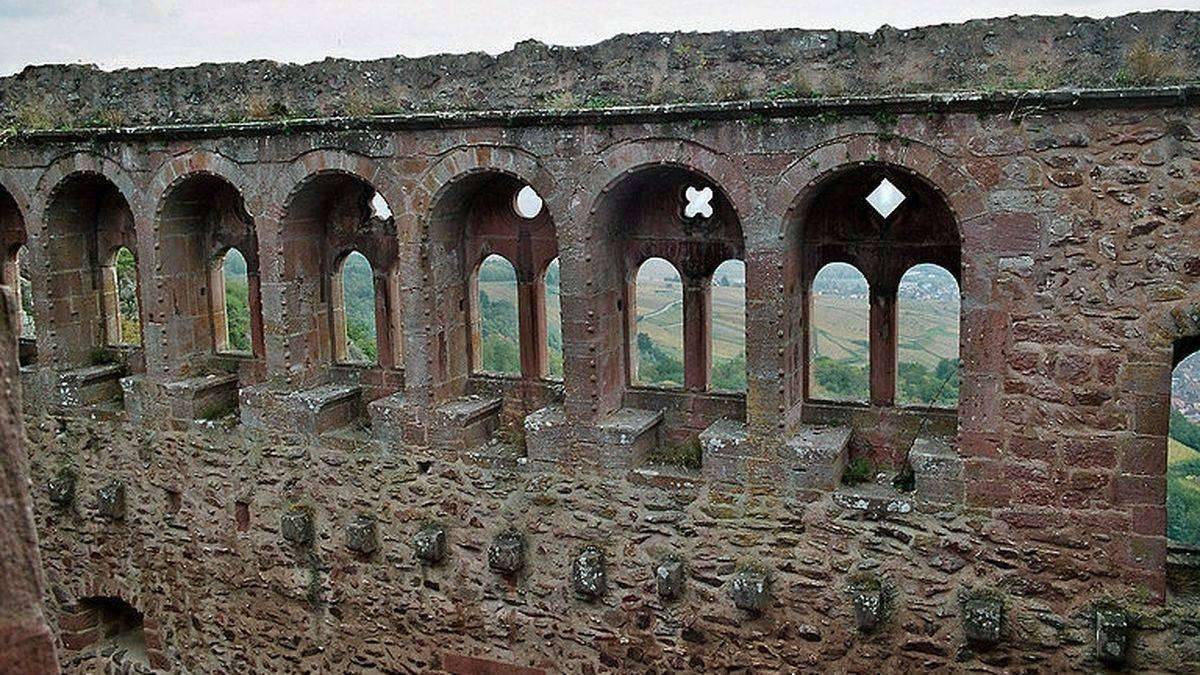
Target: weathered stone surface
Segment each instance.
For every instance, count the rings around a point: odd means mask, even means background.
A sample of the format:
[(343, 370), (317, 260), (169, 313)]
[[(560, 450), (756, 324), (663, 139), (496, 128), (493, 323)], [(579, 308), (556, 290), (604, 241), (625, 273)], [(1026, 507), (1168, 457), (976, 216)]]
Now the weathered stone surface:
[(305, 546), (311, 543), (314, 535), (313, 511), (305, 505), (292, 504), (280, 516), (280, 531), (285, 540), (296, 546)]
[(767, 571), (755, 568), (744, 568), (736, 573), (729, 582), (729, 594), (737, 608), (752, 613), (762, 613), (771, 603), (771, 581)]
[(1121, 666), (1125, 664), (1128, 658), (1128, 651), (1132, 630), (1130, 618), (1126, 612), (1118, 608), (1099, 608), (1095, 613), (1095, 642), (1096, 656), (1099, 661), (1110, 666)]
[(491, 569), (499, 573), (509, 575), (519, 572), (525, 565), (525, 538), (519, 531), (509, 529), (497, 534), (488, 549), (488, 564)]
[(980, 647), (993, 647), (1001, 641), (1004, 627), (1005, 616), (1003, 599), (995, 593), (987, 591), (972, 591), (964, 594), (961, 600), (963, 630), (968, 642)]
[[(389, 111), (553, 107), (666, 102), (681, 100), (726, 100), (804, 96), (812, 92), (834, 94), (991, 89), (999, 82), (1028, 82), (1042, 86), (1108, 85), (1136, 42), (1151, 34), (1183, 73), (1195, 72), (1198, 48), (1187, 38), (1200, 30), (1195, 13), (1155, 12), (1118, 18), (1014, 17), (900, 30), (886, 25), (873, 33), (801, 29), (700, 33), (648, 33), (618, 36), (588, 47), (560, 47), (529, 40), (496, 57), (482, 53), (388, 58), (365, 62), (330, 59), (303, 65), (258, 61), (242, 64), (211, 64), (167, 70), (130, 69), (107, 73), (88, 65), (38, 66), (0, 80), (0, 99), (6, 102), (0, 117), (9, 122), (22, 110), (21, 102), (45, 100), (56, 127), (67, 113), (81, 121), (111, 118), (116, 110), (130, 123), (239, 119), (264, 116), (301, 116)], [(368, 156), (387, 151), (374, 136), (358, 138), (356, 151)], [(247, 97), (246, 83), (262, 83), (258, 97)]]
[(668, 558), (655, 565), (655, 578), (657, 593), (659, 597), (665, 600), (678, 600), (684, 593), (686, 572), (684, 562), (677, 558)]
[(97, 512), (101, 517), (111, 520), (124, 520), (126, 512), (126, 489), (124, 483), (117, 480), (112, 480), (97, 490), (97, 497), (96, 506)]
[(874, 577), (854, 579), (849, 586), (849, 592), (853, 608), (855, 623), (860, 632), (870, 632), (879, 627), (884, 617), (884, 596), (882, 586), (879, 580)]
[(52, 504), (64, 507), (69, 506), (73, 503), (75, 495), (75, 472), (67, 468), (63, 468), (54, 474), (47, 482), (46, 486), (49, 499)]
[(446, 555), (447, 533), (445, 527), (439, 524), (432, 523), (424, 526), (413, 536), (412, 544), (417, 558), (425, 564), (435, 565), (441, 563)]
[(571, 582), (576, 595), (586, 599), (597, 599), (607, 591), (607, 575), (605, 553), (596, 546), (588, 546), (581, 550), (572, 562), (571, 573)]
[(346, 524), (346, 546), (351, 550), (364, 555), (370, 555), (375, 551), (378, 545), (376, 531), (376, 519), (368, 514), (359, 514)]

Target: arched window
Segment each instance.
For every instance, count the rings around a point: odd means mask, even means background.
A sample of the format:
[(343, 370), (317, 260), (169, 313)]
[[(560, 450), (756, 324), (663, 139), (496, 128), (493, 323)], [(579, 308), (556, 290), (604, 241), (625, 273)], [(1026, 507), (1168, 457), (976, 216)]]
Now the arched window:
[(544, 279), (544, 289), (547, 347), (547, 369), (549, 377), (553, 379), (561, 379), (563, 375), (563, 351), (560, 290), (560, 271), (559, 258), (554, 258), (547, 267)]
[(823, 267), (814, 278), (811, 288), (811, 312), (809, 338), (809, 394), (812, 399), (865, 402), (869, 397), (869, 348), (869, 286), (863, 274), (854, 266), (844, 263), (830, 263)]
[(671, 263), (661, 258), (650, 258), (640, 265), (635, 282), (634, 306), (636, 347), (634, 382), (638, 384), (680, 388), (684, 382), (683, 343), (683, 288), (679, 272)]
[(352, 251), (341, 259), (331, 284), (331, 306), (334, 328), (336, 361), (340, 363), (357, 364), (377, 364), (378, 355), (375, 284), (372, 266), (366, 257), (357, 251)]
[(739, 260), (727, 260), (717, 267), (712, 277), (711, 312), (712, 363), (710, 380), (712, 389), (730, 391), (746, 391), (745, 296), (745, 263)]
[(1173, 370), (1167, 466), (1167, 535), (1170, 542), (1200, 547), (1200, 352), (1195, 352), (1179, 361)]
[(929, 264), (918, 264), (910, 268), (900, 280), (897, 297), (898, 330), (897, 339), (897, 400), (900, 404), (951, 408), (957, 406), (959, 383), (958, 367), (960, 295), (957, 282), (952, 274), (940, 266)]
[(214, 337), (217, 351), (229, 353), (250, 353), (252, 349), (250, 317), (248, 271), (246, 259), (236, 247), (232, 247), (218, 258), (212, 286), (212, 296), (214, 303)]
[(477, 351), (476, 364), (478, 370), (490, 373), (509, 375), (521, 375), (519, 327), (517, 309), (517, 278), (514, 266), (503, 256), (494, 254), (486, 257), (480, 265), (476, 274), (476, 311), (474, 316)]
[(117, 346), (141, 345), (141, 341), (138, 277), (135, 255), (126, 247), (121, 245), (113, 253), (108, 263), (102, 271), (102, 285), (106, 322), (106, 334), (109, 345)]
[(15, 264), (17, 272), (18, 282), (16, 289), (20, 299), (20, 338), (31, 339), (36, 338), (36, 329), (33, 306), (33, 299), (30, 264), (28, 257), (28, 250), (24, 245), (17, 249)]

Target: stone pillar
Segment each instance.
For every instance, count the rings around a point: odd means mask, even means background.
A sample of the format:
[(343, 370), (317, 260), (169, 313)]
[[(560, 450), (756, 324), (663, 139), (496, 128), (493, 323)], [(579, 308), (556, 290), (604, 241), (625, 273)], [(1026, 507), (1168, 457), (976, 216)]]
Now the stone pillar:
[(517, 291), (519, 340), (521, 373), (524, 378), (533, 379), (545, 377), (547, 368), (547, 332), (544, 299), (544, 285), (535, 277), (530, 279), (525, 273), (520, 273)]
[(28, 489), (29, 479), (22, 434), (21, 399), (17, 346), (19, 332), (17, 299), (9, 287), (0, 287), (0, 386), (4, 394), (0, 398), (0, 597), (4, 601), (0, 613), (0, 673), (58, 673), (53, 639), (44, 617), (42, 606), (43, 586), (40, 556)]
[(711, 332), (711, 276), (695, 277), (688, 275), (683, 278), (683, 337), (685, 374), (684, 385), (687, 390), (702, 391), (708, 388), (710, 376), (712, 351)]
[(895, 291), (877, 293), (872, 289), (870, 300), (869, 334), (870, 338), (870, 402), (876, 406), (891, 406), (895, 403), (897, 355), (897, 300)]

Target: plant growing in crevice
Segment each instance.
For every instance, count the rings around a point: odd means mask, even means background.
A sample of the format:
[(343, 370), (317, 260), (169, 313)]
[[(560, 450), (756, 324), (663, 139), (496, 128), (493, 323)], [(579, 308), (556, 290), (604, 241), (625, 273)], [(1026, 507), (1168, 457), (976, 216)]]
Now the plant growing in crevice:
[(853, 486), (865, 483), (871, 482), (874, 478), (876, 471), (874, 464), (867, 457), (861, 457), (853, 460), (849, 463), (843, 473), (841, 480), (842, 484), (849, 486)]

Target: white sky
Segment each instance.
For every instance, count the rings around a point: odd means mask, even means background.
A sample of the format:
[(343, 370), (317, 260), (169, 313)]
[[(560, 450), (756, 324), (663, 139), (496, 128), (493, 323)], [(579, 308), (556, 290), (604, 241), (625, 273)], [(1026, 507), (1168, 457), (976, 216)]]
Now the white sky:
[(1200, 9), (1200, 0), (1155, 2), (1150, 0), (1060, 0), (973, 2), (966, 0), (841, 0), (837, 1), (687, 0), (674, 4), (658, 0), (527, 0), (513, 4), (487, 0), (413, 0), (385, 2), (339, 0), (0, 0), (0, 74), (14, 73), (29, 63), (94, 63), (106, 68), (188, 65), (208, 61), (236, 61), (258, 58), (305, 63), (331, 56), (365, 59), (400, 54), (415, 56), (441, 52), (484, 51), (498, 54), (524, 38), (565, 45), (589, 44), (619, 33), (647, 31), (704, 31), (783, 27), (828, 28), (871, 31), (886, 23), (900, 28), (1010, 14), (1065, 14), (1104, 16), (1156, 9)]

